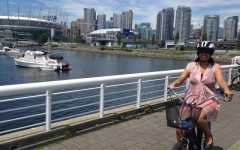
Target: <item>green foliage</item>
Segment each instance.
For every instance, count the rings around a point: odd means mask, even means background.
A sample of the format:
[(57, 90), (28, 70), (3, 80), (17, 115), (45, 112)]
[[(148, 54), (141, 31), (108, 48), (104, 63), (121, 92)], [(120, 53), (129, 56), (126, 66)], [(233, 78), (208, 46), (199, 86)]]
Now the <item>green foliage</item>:
[(84, 41), (83, 36), (79, 35), (77, 35), (74, 41), (77, 43), (85, 43), (85, 39)]
[(180, 46), (180, 51), (184, 51), (184, 46)]
[(52, 43), (51, 48), (55, 48), (60, 46), (56, 44), (53, 44)]
[(175, 46), (178, 44), (179, 40), (179, 32), (177, 32), (175, 36), (174, 41)]
[(77, 48), (78, 46), (74, 44), (72, 44), (68, 47), (73, 48)]
[(161, 43), (161, 47), (165, 47), (165, 40), (162, 40)]
[(75, 132), (75, 131), (71, 129), (67, 129), (62, 133), (66, 136), (72, 136)]
[(207, 33), (204, 33), (202, 37), (202, 41), (207, 41)]
[(101, 47), (100, 50), (105, 50), (105, 47)]
[(121, 45), (121, 33), (119, 31), (117, 34), (117, 41), (118, 45)]
[(128, 48), (121, 48), (121, 51), (132, 52), (133, 52), (133, 50)]
[(155, 34), (153, 34), (152, 37), (152, 45), (156, 44), (155, 43)]
[(40, 44), (43, 44), (47, 42), (48, 40), (48, 35), (46, 33), (42, 33), (42, 35), (41, 33), (37, 41), (39, 45)]
[(240, 36), (239, 36), (236, 42), (236, 48), (239, 49), (240, 49)]
[(176, 51), (175, 50), (174, 55), (181, 55), (186, 54), (182, 51)]
[(149, 113), (153, 111), (152, 109), (148, 107), (149, 108), (145, 108), (144, 110), (144, 113)]

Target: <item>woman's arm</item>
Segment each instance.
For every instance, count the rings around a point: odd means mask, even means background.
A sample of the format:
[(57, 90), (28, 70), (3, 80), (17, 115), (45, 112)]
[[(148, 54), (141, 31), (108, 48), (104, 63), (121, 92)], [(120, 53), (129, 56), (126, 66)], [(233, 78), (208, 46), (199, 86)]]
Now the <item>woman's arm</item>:
[(188, 70), (186, 68), (182, 73), (179, 78), (174, 81), (174, 82), (169, 85), (170, 88), (174, 88), (179, 86), (188, 78), (190, 74)]
[(228, 100), (231, 101), (233, 96), (233, 94), (231, 90), (229, 88), (223, 76), (222, 70), (219, 68), (217, 68), (215, 74), (216, 72), (216, 79), (219, 85), (224, 91), (224, 93), (226, 93), (228, 97)]

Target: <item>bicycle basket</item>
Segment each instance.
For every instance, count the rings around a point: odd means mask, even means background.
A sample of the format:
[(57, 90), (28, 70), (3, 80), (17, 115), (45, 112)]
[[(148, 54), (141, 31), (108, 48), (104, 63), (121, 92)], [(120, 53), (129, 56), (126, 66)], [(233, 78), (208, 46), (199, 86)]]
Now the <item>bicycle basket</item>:
[(169, 127), (183, 129), (187, 129), (191, 130), (195, 125), (196, 122), (199, 117), (201, 112), (201, 108), (193, 108), (192, 112), (191, 114), (190, 107), (188, 106), (184, 106), (181, 102), (177, 101), (172, 101), (166, 104), (166, 112), (167, 126)]

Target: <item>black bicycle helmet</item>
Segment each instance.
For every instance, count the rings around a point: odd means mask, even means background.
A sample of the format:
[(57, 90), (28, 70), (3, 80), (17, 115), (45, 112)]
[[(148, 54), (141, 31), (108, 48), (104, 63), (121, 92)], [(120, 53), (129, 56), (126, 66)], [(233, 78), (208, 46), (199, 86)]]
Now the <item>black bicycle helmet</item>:
[(215, 47), (213, 43), (212, 42), (204, 41), (199, 43), (198, 42), (197, 49), (197, 53), (199, 56), (199, 52), (210, 52), (211, 56), (214, 52), (215, 51)]

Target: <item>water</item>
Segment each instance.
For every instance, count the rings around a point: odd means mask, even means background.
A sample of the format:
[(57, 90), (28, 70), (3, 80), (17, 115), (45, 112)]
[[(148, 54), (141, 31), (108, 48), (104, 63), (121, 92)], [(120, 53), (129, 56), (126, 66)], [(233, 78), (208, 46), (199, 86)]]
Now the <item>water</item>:
[[(6, 85), (27, 83), (38, 82), (62, 80), (94, 77), (103, 76), (126, 74), (159, 71), (178, 69), (183, 69), (189, 61), (177, 60), (153, 58), (130, 57), (122, 56), (110, 55), (86, 52), (68, 51), (61, 51), (64, 58), (69, 60), (72, 70), (66, 72), (46, 71), (33, 68), (27, 68), (15, 66), (13, 57), (0, 55), (0, 85)], [(38, 98), (33, 98), (22, 101), (17, 101), (5, 103), (1, 103), (0, 110), (4, 111), (8, 109), (12, 109), (12, 112), (4, 112), (0, 113), (0, 121), (8, 119), (12, 119), (28, 115), (44, 113), (45, 111), (45, 96)], [(90, 103), (91, 101), (97, 103), (99, 102), (99, 97), (77, 100), (79, 101), (67, 101), (70, 99), (92, 95), (99, 95), (99, 90), (94, 91), (90, 91), (86, 96), (86, 93), (66, 94), (53, 97), (52, 102), (64, 101), (64, 103), (52, 105), (52, 111), (60, 110), (64, 108), (69, 108)], [(45, 117), (43, 116), (18, 121), (14, 121), (10, 123), (0, 124), (0, 132), (5, 130), (41, 122), (44, 122)], [(57, 119), (60, 117), (65, 117), (79, 114), (86, 111), (93, 110), (97, 111), (99, 108), (98, 103), (94, 106), (71, 110), (67, 112), (61, 112), (52, 114), (52, 119)], [(112, 107), (121, 101), (108, 103), (107, 101), (116, 98), (111, 96), (105, 96), (105, 107)], [(22, 110), (16, 110), (20, 107), (29, 107), (35, 105), (41, 105), (43, 106)], [(113, 96), (127, 96), (122, 94)], [(105, 90), (108, 91), (114, 90), (114, 88)], [(129, 102), (127, 98), (124, 103)]]
[(164, 59), (156, 58), (151, 58), (131, 57), (111, 55), (102, 54), (85, 52), (69, 51), (61, 51), (64, 58), (69, 60), (72, 70), (65, 72), (45, 71), (32, 68), (27, 68), (15, 66), (13, 58), (9, 56), (0, 55), (0, 85), (5, 85), (16, 84), (37, 82), (50, 81), (72, 79), (85, 78), (102, 76), (115, 75), (125, 74), (138, 73), (168, 70), (183, 69), (189, 61), (181, 60)]

